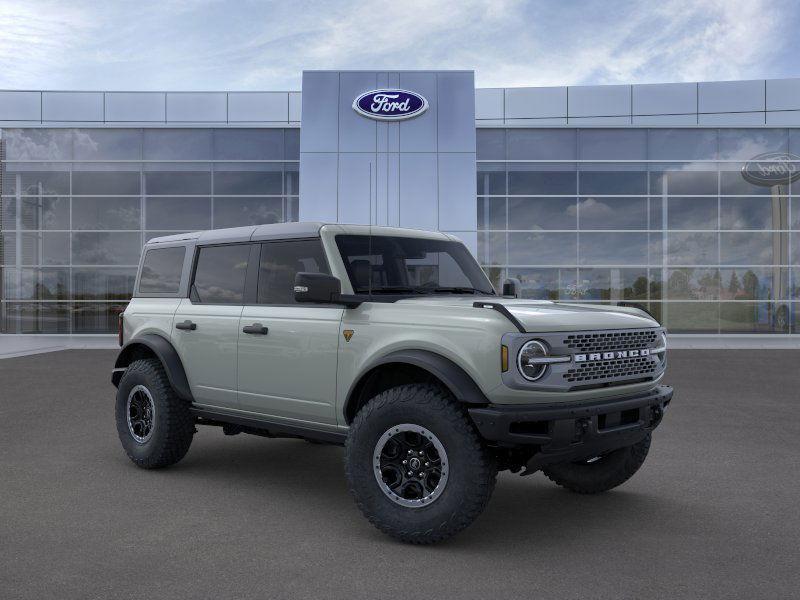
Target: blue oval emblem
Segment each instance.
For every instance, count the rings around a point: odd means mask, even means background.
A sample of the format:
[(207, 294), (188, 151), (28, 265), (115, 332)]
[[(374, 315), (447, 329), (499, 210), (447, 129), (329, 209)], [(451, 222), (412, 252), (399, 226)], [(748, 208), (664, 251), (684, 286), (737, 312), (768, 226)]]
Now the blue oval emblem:
[(783, 152), (772, 152), (759, 155), (748, 161), (742, 168), (742, 176), (750, 183), (761, 186), (786, 185), (798, 180), (800, 176), (800, 156)]
[(355, 111), (364, 116), (373, 119), (390, 121), (406, 119), (422, 114), (428, 107), (428, 102), (423, 96), (409, 91), (397, 89), (381, 89), (367, 92), (362, 94), (355, 99), (352, 106)]

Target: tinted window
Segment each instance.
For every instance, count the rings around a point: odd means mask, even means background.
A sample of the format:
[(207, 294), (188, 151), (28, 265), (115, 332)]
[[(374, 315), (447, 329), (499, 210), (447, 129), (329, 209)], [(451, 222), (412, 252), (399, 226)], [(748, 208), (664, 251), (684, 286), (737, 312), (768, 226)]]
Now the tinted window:
[(193, 298), (203, 303), (220, 304), (243, 304), (245, 280), (250, 249), (250, 244), (231, 245), (200, 248), (196, 269), (193, 288)]
[(139, 293), (178, 293), (185, 253), (185, 247), (172, 247), (174, 248), (151, 249), (147, 251), (144, 261), (139, 286)]
[(329, 273), (320, 240), (301, 240), (299, 241), (271, 242), (262, 245), (258, 286), (258, 302), (262, 304), (294, 304), (294, 285), (295, 277), (298, 272), (323, 273)]

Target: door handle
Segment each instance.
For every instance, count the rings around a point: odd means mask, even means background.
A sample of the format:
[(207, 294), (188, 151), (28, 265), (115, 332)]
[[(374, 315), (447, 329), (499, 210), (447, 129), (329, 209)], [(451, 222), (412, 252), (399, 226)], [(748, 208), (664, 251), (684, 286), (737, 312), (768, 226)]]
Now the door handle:
[(189, 320), (185, 320), (184, 322), (178, 323), (175, 324), (175, 328), (181, 330), (197, 330), (197, 324)]
[(248, 334), (253, 334), (264, 335), (268, 334), (268, 328), (264, 326), (260, 323), (254, 323), (254, 324), (243, 327), (242, 332)]

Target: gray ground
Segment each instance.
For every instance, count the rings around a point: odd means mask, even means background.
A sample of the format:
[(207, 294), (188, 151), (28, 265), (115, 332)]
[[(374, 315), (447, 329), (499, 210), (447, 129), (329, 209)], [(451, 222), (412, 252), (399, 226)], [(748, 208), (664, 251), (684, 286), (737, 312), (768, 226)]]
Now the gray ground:
[(656, 436), (648, 461), (636, 477), (617, 490), (601, 496), (583, 497), (561, 490), (539, 474), (525, 478), (503, 473), (487, 511), (473, 526), (448, 543), (433, 547), (403, 546), (383, 536), (362, 518), (345, 488), (341, 448), (248, 436), (224, 437), (217, 428), (201, 428), (187, 457), (176, 467), (156, 472), (140, 471), (123, 455), (112, 420), (114, 390), (108, 380), (115, 352), (87, 349), (0, 360), (0, 598), (222, 598), (251, 596), (297, 598), (477, 597), (606, 598), (797, 598), (800, 472), (799, 351), (671, 351), (668, 381), (676, 387), (676, 398)]

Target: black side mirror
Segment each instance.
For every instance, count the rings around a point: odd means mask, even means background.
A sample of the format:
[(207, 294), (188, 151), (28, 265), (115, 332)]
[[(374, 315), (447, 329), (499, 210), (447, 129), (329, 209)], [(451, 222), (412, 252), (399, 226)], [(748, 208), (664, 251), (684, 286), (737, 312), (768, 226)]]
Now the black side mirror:
[(519, 298), (519, 291), (521, 287), (521, 283), (518, 279), (514, 278), (509, 278), (504, 281), (502, 288), (502, 295), (514, 298)]
[(341, 295), (341, 283), (339, 279), (331, 275), (319, 273), (302, 272), (298, 272), (295, 277), (294, 292), (295, 301), (299, 303), (338, 303)]

